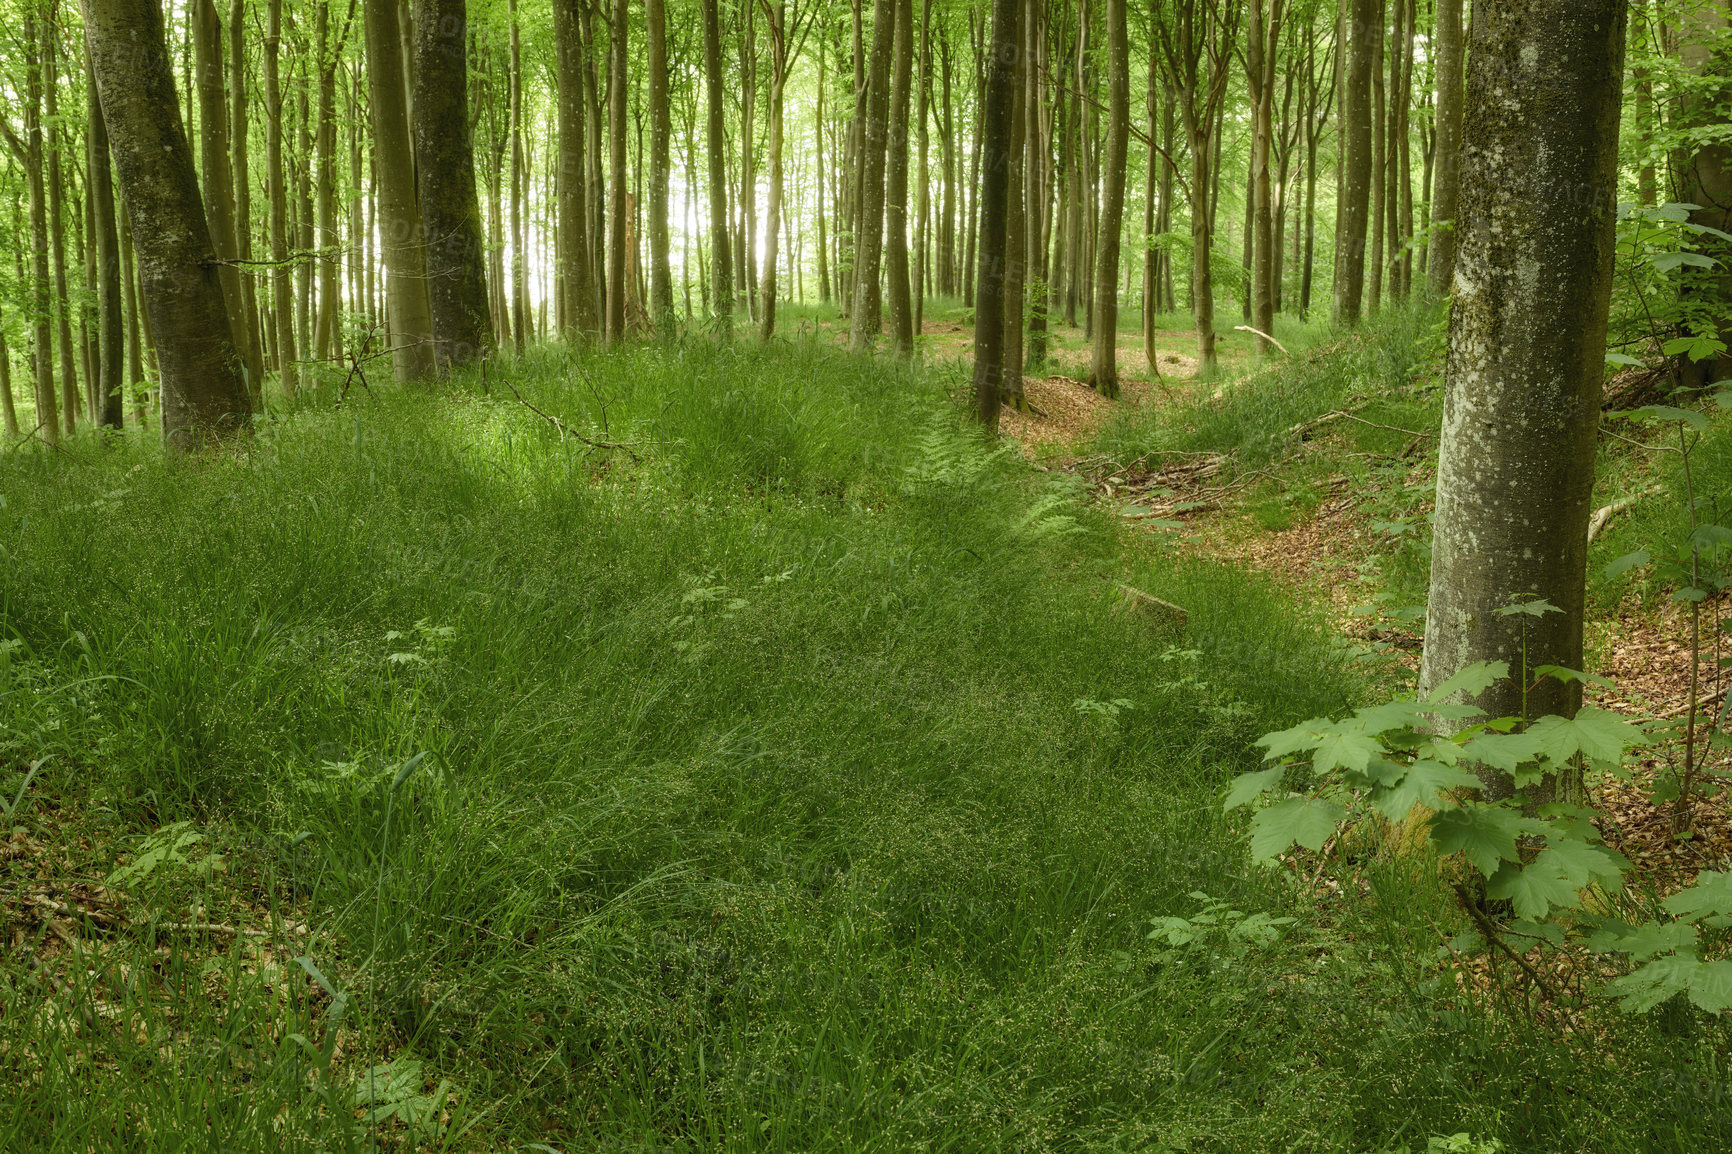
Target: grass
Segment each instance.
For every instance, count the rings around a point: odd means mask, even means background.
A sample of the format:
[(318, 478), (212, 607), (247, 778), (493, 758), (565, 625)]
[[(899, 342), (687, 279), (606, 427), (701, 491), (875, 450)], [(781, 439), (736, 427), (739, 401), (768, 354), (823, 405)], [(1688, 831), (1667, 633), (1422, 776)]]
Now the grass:
[[(1352, 901), (1318, 895), (1281, 872), (1252, 871), (1218, 796), (1260, 732), (1357, 701), (1368, 679), (1306, 614), (1251, 574), (1126, 541), (1070, 487), (987, 450), (956, 422), (947, 377), (799, 343), (762, 350), (692, 345), (570, 357), (555, 348), (436, 391), (319, 394), (264, 424), (250, 450), (215, 461), (171, 462), (137, 441), (0, 456), (0, 798), (21, 798), (0, 895), (0, 1149), (364, 1149), (374, 1143), (485, 1150), (1392, 1150), (1463, 1131), (1522, 1151), (1708, 1149), (1724, 1138), (1723, 1026), (1683, 1013), (1665, 1026), (1596, 1013), (1592, 1029), (1561, 1037), (1455, 992), (1432, 955), (1454, 921), (1423, 861), (1368, 857)], [(1148, 938), (1158, 918), (1194, 919), (1201, 895), (1298, 921), (1275, 942), (1197, 926), (1193, 942)], [(1115, 582), (1128, 581), (1191, 611), (1183, 636), (1111, 612)], [(1247, 411), (1237, 428), (1278, 426), (1291, 400)], [(633, 445), (633, 453), (595, 450), (567, 432)], [(185, 928), (258, 926), (264, 937)], [(73, 910), (53, 918), (29, 894)]]

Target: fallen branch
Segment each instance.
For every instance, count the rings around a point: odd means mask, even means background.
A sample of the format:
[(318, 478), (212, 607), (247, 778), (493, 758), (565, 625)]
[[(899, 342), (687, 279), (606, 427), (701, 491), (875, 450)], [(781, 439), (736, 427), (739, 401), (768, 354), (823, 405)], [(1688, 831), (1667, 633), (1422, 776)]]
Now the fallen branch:
[(1656, 490), (1650, 489), (1607, 504), (1595, 510), (1590, 519), (1587, 536), (1587, 543), (1591, 545), (1605, 528), (1608, 523), (1613, 517), (1637, 504), (1641, 498), (1651, 494)]
[(1281, 350), (1283, 354), (1289, 356), (1293, 355), (1276, 338), (1251, 326), (1245, 325), (1236, 325), (1234, 331), (1245, 331), (1267, 340)]
[(632, 446), (609, 440), (596, 440), (578, 433), (558, 418), (540, 409), (522, 397), (514, 384), (507, 380), (507, 386), (519, 403), (552, 425), (559, 431), (562, 441), (567, 435), (591, 448), (623, 451), (636, 463), (641, 463), (642, 458)]

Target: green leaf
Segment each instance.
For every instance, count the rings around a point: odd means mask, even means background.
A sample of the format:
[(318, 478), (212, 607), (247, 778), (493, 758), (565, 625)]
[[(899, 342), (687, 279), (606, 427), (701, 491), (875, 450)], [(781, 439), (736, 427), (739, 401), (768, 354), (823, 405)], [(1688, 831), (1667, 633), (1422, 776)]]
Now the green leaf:
[(1273, 760), (1315, 748), (1321, 739), (1322, 732), (1332, 724), (1327, 718), (1311, 718), (1288, 729), (1264, 735), (1254, 743), (1266, 749), (1265, 759)]
[(1378, 734), (1392, 730), (1417, 728), (1425, 723), (1428, 711), (1417, 702), (1397, 700), (1355, 710), (1354, 717), (1360, 724), (1363, 732), (1367, 734)]
[(1541, 745), (1531, 731), (1509, 734), (1487, 732), (1466, 742), (1460, 747), (1461, 756), (1507, 773), (1514, 773), (1518, 767), (1535, 761), (1542, 753)]
[(1422, 759), (1412, 763), (1399, 782), (1374, 792), (1372, 804), (1392, 822), (1401, 820), (1417, 806), (1422, 805), (1437, 809), (1440, 795), (1449, 790), (1480, 787), (1480, 779), (1470, 772), (1432, 760)]
[(1696, 926), (1685, 922), (1649, 923), (1634, 928), (1626, 926), (1606, 926), (1587, 939), (1589, 948), (1598, 952), (1628, 953), (1635, 961), (1644, 961), (1658, 954), (1695, 950), (1698, 934)]
[(1543, 753), (1554, 762), (1562, 763), (1579, 752), (1589, 758), (1608, 761), (1620, 761), (1626, 749), (1640, 743), (1643, 735), (1640, 729), (1617, 714), (1593, 707), (1583, 707), (1572, 720), (1553, 715), (1542, 718), (1527, 729), (1527, 733), (1537, 741)]
[(1698, 874), (1694, 885), (1665, 899), (1663, 905), (1670, 912), (1688, 921), (1694, 922), (1706, 916), (1732, 913), (1732, 872), (1703, 871)]
[(1620, 557), (1606, 565), (1603, 570), (1604, 576), (1608, 579), (1616, 578), (1631, 569), (1647, 565), (1651, 559), (1648, 552), (1644, 550), (1639, 550)]
[(1344, 732), (1338, 729), (1334, 732), (1325, 732), (1313, 755), (1313, 767), (1319, 773), (1326, 772), (1339, 766), (1362, 772), (1372, 757), (1379, 755), (1382, 751), (1381, 745), (1375, 738), (1359, 732)]
[[(1691, 410), (1662, 405), (1650, 405), (1623, 412), (1621, 416), (1640, 421), (1681, 421), (1697, 431), (1707, 430), (1709, 420), (1704, 414)], [(1669, 356), (1678, 351), (1672, 348), (1678, 341), (1667, 342), (1666, 350)], [(1680, 338), (1687, 344), (1696, 338)]]
[(1639, 367), (1644, 363), (1634, 356), (1621, 353), (1607, 353), (1604, 358), (1606, 363), (1624, 366)]
[(1442, 853), (1462, 852), (1481, 873), (1489, 877), (1495, 873), (1503, 859), (1514, 859), (1518, 856), (1517, 838), (1521, 830), (1521, 818), (1518, 813), (1498, 805), (1466, 805), (1456, 808), (1443, 810), (1433, 815), (1430, 823), (1434, 842)]
[(1508, 662), (1496, 661), (1470, 664), (1455, 673), (1433, 689), (1424, 699), (1429, 703), (1441, 703), (1458, 693), (1476, 696), (1498, 681), (1509, 676)]
[(1693, 1004), (1710, 1013), (1716, 1013), (1732, 1007), (1732, 961), (1716, 960), (1700, 963), (1689, 976), (1689, 998)]
[(1243, 774), (1234, 778), (1229, 788), (1223, 809), (1227, 811), (1246, 805), (1268, 789), (1279, 783), (1285, 772), (1285, 767), (1278, 766), (1270, 769)]
[(1563, 612), (1560, 608), (1542, 598), (1523, 602), (1513, 603), (1497, 610), (1498, 615), (1506, 616), (1521, 615), (1536, 617), (1542, 617), (1548, 613)]
[(1345, 810), (1337, 804), (1321, 799), (1294, 797), (1256, 813), (1251, 823), (1251, 847), (1253, 860), (1259, 863), (1270, 862), (1295, 843), (1313, 851), (1321, 849), (1345, 814)]
[(1650, 259), (1653, 267), (1660, 272), (1671, 272), (1683, 266), (1711, 268), (1717, 263), (1712, 259), (1695, 253), (1683, 252), (1663, 252), (1654, 254)]
[(1621, 997), (1621, 1008), (1630, 1013), (1645, 1013), (1687, 988), (1696, 968), (1701, 963), (1691, 954), (1677, 954), (1660, 958), (1642, 965), (1632, 972), (1608, 984), (1608, 990)]
[(1577, 904), (1579, 886), (1573, 882), (1559, 862), (1547, 858), (1548, 850), (1540, 854), (1533, 863), (1523, 868), (1513, 861), (1506, 861), (1488, 881), (1486, 892), (1490, 897), (1510, 900), (1516, 915), (1525, 918), (1542, 918), (1555, 906), (1567, 907)]
[(1607, 688), (1615, 688), (1613, 681), (1604, 677), (1555, 665), (1539, 665), (1532, 670), (1537, 678), (1550, 677), (1565, 683), (1569, 683), (1578, 681)]

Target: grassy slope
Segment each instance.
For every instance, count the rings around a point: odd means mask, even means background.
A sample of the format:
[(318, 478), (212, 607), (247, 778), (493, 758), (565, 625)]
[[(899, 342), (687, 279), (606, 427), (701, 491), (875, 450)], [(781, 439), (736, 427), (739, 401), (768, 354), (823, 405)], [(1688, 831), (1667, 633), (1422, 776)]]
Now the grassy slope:
[[(606, 408), (611, 437), (644, 443), (642, 464), (576, 443), (502, 393), (499, 375), (442, 393), (359, 396), (271, 423), (245, 459), (171, 466), (140, 447), (0, 457), (0, 636), (20, 642), (0, 659), (0, 791), (10, 800), (28, 760), (54, 753), (20, 813), (27, 841), (80, 822), (56, 869), (105, 872), (145, 829), (188, 819), (228, 857), (226, 881), (166, 865), (133, 887), (133, 924), (291, 907), (315, 932), (274, 954), (138, 928), (77, 961), (25, 920), (62, 993), (50, 995), (26, 948), (0, 954), (0, 1148), (343, 1148), (365, 1144), (351, 1096), (368, 1063), (413, 1055), (454, 1088), (442, 1141), (465, 1150), (547, 1141), (560, 1149), (1379, 1149), (1464, 1130), (1534, 1150), (1704, 1148), (1725, 1121), (1689, 1084), (1713, 1059), (1718, 1032), (1686, 1020), (1672, 1037), (1611, 1019), (1592, 1043), (1566, 1042), (1470, 1009), (1424, 969), (1446, 911), (1411, 862), (1370, 868), (1376, 900), (1311, 904), (1276, 875), (1251, 872), (1216, 799), (1257, 733), (1352, 701), (1364, 683), (1309, 619), (1247, 574), (1152, 553), (958, 431), (935, 382), (817, 349), (717, 352), (699, 347), (567, 361), (545, 352), (511, 373), (526, 397), (582, 429)], [(1151, 918), (1194, 912), (1193, 890), (1301, 920), (1285, 942), (1239, 953), (1215, 939), (1174, 952), (1144, 938)], [(1122, 578), (1191, 609), (1186, 646), (1108, 610)], [(341, 1034), (328, 1033), (332, 1002), (289, 957), (303, 952), (348, 1000)], [(393, 796), (393, 770), (420, 749), (433, 752)], [(325, 1041), (338, 1043), (328, 1076), (313, 1077)], [(1113, 718), (1078, 702), (1132, 701)]]

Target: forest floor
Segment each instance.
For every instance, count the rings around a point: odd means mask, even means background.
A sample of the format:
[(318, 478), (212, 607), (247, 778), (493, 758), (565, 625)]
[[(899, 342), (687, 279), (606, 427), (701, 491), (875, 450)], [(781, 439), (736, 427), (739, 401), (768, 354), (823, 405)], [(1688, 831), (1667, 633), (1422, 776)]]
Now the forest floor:
[[(1256, 736), (1411, 684), (1424, 582), (1430, 469), (1432, 319), (1416, 313), (1307, 352), (1264, 372), (1126, 384), (1118, 403), (1082, 388), (1078, 336), (1056, 333), (1056, 373), (1029, 383), (1041, 419), (1005, 426), (1025, 451), (989, 452), (959, 419), (954, 357), (918, 372), (810, 342), (570, 354), (550, 349), (442, 389), (339, 397), (340, 381), (317, 382), (234, 455), (177, 465), (138, 438), (0, 455), (0, 1014), (0, 1149), (967, 1150), (1695, 1151), (1726, 1146), (1728, 1024), (1690, 1009), (1631, 1018), (1597, 995), (1521, 1011), (1443, 947), (1465, 924), (1431, 860), (1373, 845), (1249, 869), (1242, 820), (1220, 811), (1225, 782), (1257, 763)], [(1665, 709), (1678, 692), (1678, 618), (1662, 587), (1598, 575), (1605, 560), (1676, 534), (1676, 510), (1656, 498), (1615, 517), (1594, 549), (1595, 660)], [(1611, 455), (1601, 464), (1606, 494), (1677, 488), (1665, 462)], [(1123, 584), (1185, 608), (1186, 623), (1119, 612)], [(1699, 482), (1732, 488), (1732, 444), (1703, 455)]]

